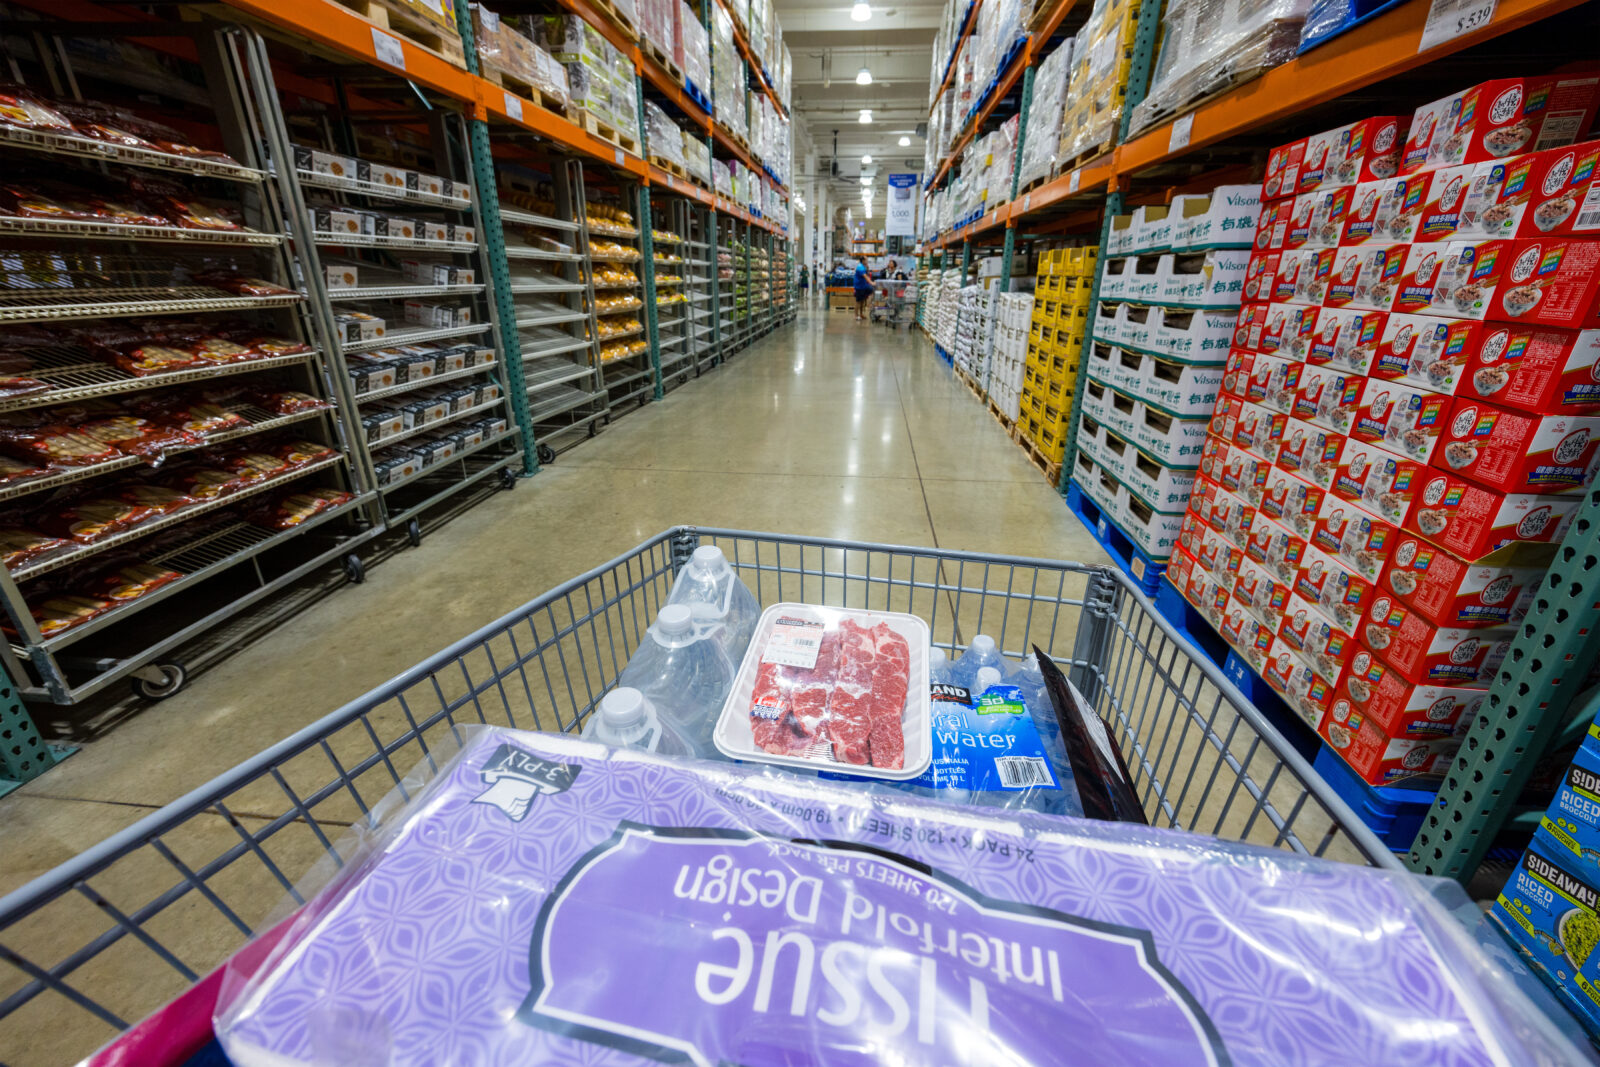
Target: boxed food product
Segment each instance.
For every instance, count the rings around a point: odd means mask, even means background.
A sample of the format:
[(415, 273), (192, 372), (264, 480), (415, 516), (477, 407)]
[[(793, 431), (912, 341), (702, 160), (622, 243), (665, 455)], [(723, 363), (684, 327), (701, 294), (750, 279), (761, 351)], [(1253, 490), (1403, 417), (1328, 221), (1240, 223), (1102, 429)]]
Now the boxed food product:
[(1483, 326), (1480, 344), (1470, 350), (1462, 378), (1470, 382), (1472, 393), (1522, 411), (1587, 413), (1600, 407), (1600, 330), (1568, 330), (1524, 324), (1491, 323)]
[(1274, 460), (1288, 417), (1283, 413), (1248, 401), (1238, 402), (1237, 414), (1232, 420), (1230, 428), (1231, 443), (1264, 458), (1269, 462)]
[(370, 217), (354, 210), (328, 206), (320, 206), (312, 208), (313, 226), (316, 231), (325, 234), (352, 236), (369, 235), (373, 232), (370, 223)]
[[(1404, 245), (1406, 254), (1399, 273), (1396, 277), (1391, 305), (1393, 311), (1403, 314), (1473, 317), (1470, 310), (1477, 302), (1478, 290), (1469, 290), (1463, 293), (1461, 302), (1453, 300), (1449, 290), (1454, 287), (1446, 282), (1447, 270), (1452, 273), (1463, 264), (1455, 243)], [(1488, 265), (1492, 271), (1498, 259), (1496, 254)], [(1465, 306), (1467, 310), (1461, 310), (1458, 304)], [(1445, 293), (1438, 292), (1443, 286)]]
[[(1435, 168), (1505, 158), (1519, 152), (1570, 144), (1593, 124), (1600, 95), (1600, 77), (1565, 77), (1551, 76), (1489, 80), (1446, 98), (1431, 138), (1426, 167)], [(1437, 103), (1418, 110), (1436, 109)]]
[(1322, 305), (1331, 279), (1336, 250), (1332, 248), (1305, 248), (1282, 251), (1278, 263), (1278, 270), (1273, 282), (1272, 301), (1308, 305)]
[(296, 169), (302, 172), (325, 175), (338, 178), (356, 178), (360, 164), (354, 158), (303, 145), (294, 145), (294, 152)]
[(331, 263), (325, 261), (323, 265), (325, 286), (330, 289), (342, 289), (358, 287), (359, 282), (359, 266), (353, 263)]
[(472, 284), (475, 280), (475, 271), (471, 268), (459, 267), (452, 264), (422, 261), (410, 259), (402, 261), (402, 271), (406, 282), (419, 285), (463, 285)]
[(419, 398), (408, 401), (401, 406), (400, 411), (404, 430), (414, 429), (447, 417), (451, 412), (450, 400), (443, 399)]
[(356, 175), (359, 180), (365, 183), (384, 186), (391, 189), (404, 190), (408, 185), (408, 173), (405, 169), (358, 159)]
[(1413, 502), (1404, 527), (1465, 559), (1478, 560), (1496, 549), (1515, 542), (1554, 542), (1560, 539), (1579, 503), (1576, 498), (1527, 494), (1509, 494), (1475, 485), (1453, 474), (1435, 470), (1429, 475)]
[(1367, 783), (1380, 786), (1393, 785), (1410, 778), (1439, 776), (1446, 772), (1461, 743), (1457, 738), (1428, 735), (1417, 737), (1390, 737), (1368, 716), (1354, 708), (1341, 692), (1331, 703), (1326, 717), (1319, 731), (1344, 761)]
[(1399, 527), (1351, 502), (1331, 496), (1324, 501), (1309, 540), (1311, 545), (1348, 566), (1370, 583), (1378, 580), (1398, 538)]
[(1328, 682), (1330, 691), (1339, 678), (1344, 667), (1355, 655), (1359, 647), (1354, 635), (1323, 615), (1322, 611), (1296, 593), (1291, 597), (1277, 636)]
[(1212, 479), (1229, 491), (1241, 497), (1253, 505), (1259, 505), (1272, 467), (1271, 461), (1244, 448), (1225, 446), (1225, 452), (1216, 465), (1216, 472)]
[(1344, 446), (1331, 490), (1339, 498), (1360, 504), (1364, 509), (1394, 525), (1403, 524), (1412, 500), (1429, 470), (1427, 464), (1400, 456), (1375, 443), (1351, 440)]
[(1561, 414), (1536, 416), (1509, 411), (1481, 401), (1463, 397), (1455, 400), (1440, 452), (1441, 465), (1476, 483), (1508, 493), (1556, 493), (1588, 486), (1600, 464), (1600, 417)]
[(928, 626), (917, 616), (780, 603), (765, 609), (717, 723), (713, 740), (728, 757), (806, 768), (849, 767), (854, 775), (903, 780), (919, 776), (932, 762), (928, 695)]
[(457, 306), (446, 302), (416, 299), (406, 300), (404, 307), (406, 322), (433, 328), (441, 328), (467, 325), (471, 323), (472, 310), (470, 305)]
[(1457, 726), (1475, 715), (1486, 699), (1486, 689), (1476, 687), (1414, 683), (1363, 646), (1350, 660), (1339, 680), (1338, 691), (1389, 737), (1449, 737), (1457, 732)]
[[(1302, 364), (1289, 359), (1263, 353), (1248, 355), (1248, 376), (1242, 380), (1242, 400), (1288, 413), (1292, 407)], [(1242, 374), (1246, 360), (1241, 359), (1238, 369)]]
[(1362, 376), (1342, 373), (1326, 368), (1307, 366), (1301, 375), (1292, 411), (1294, 418), (1328, 428), (1341, 435), (1349, 435), (1367, 379)]
[(1531, 602), (1535, 585), (1544, 574), (1543, 568), (1492, 563), (1471, 563), (1428, 542), (1403, 536), (1396, 546), (1379, 586), (1395, 595), (1429, 621), (1443, 627), (1500, 627), (1522, 620)]
[[(1586, 740), (1585, 744), (1576, 751), (1541, 821), (1536, 844), (1551, 846), (1552, 853), (1565, 863), (1574, 863), (1581, 867), (1587, 880), (1595, 881), (1600, 873), (1600, 754)], [(1591, 1008), (1599, 1017), (1600, 1008)]]
[(1319, 192), (1305, 192), (1296, 196), (1293, 201), (1283, 248), (1289, 250), (1305, 247), (1309, 245), (1322, 246), (1322, 243), (1313, 240), (1317, 210), (1323, 194)]
[(1232, 586), (1231, 595), (1233, 602), (1241, 606), (1269, 630), (1275, 633), (1282, 620), (1291, 592), (1291, 586), (1277, 580), (1271, 568), (1249, 558), (1248, 553), (1240, 566)]
[(1213, 483), (1208, 485), (1204, 501), (1207, 511), (1201, 516), (1210, 528), (1222, 534), (1242, 550), (1248, 548), (1250, 531), (1255, 515), (1255, 507), (1246, 500)]
[(452, 242), (473, 244), (477, 242), (476, 229), (473, 225), (451, 222), (449, 226), (448, 240)]
[(1479, 165), (1463, 211), (1462, 233), (1485, 238), (1537, 237), (1546, 234), (1584, 233), (1592, 236), (1600, 225), (1600, 139), (1573, 146), (1556, 147)]
[(1344, 562), (1308, 543), (1303, 563), (1292, 586), (1293, 592), (1311, 605), (1346, 632), (1354, 632), (1374, 593), (1374, 585)]
[(1386, 312), (1324, 306), (1318, 310), (1305, 357), (1307, 363), (1357, 375), (1370, 374), (1388, 316)]
[(402, 432), (406, 427), (405, 417), (399, 410), (387, 409), (364, 413), (361, 420), (366, 439), (370, 444)]
[(1262, 188), (1261, 197), (1263, 203), (1293, 196), (1299, 191), (1301, 169), (1304, 162), (1307, 144), (1307, 138), (1302, 138), (1273, 149), (1268, 156)]
[(1452, 121), (1447, 117), (1455, 97), (1445, 97), (1418, 107), (1414, 112), (1401, 150), (1400, 173), (1404, 175), (1430, 170), (1439, 164), (1429, 161), (1434, 149), (1435, 137), (1441, 142), (1450, 135), (1439, 131), (1449, 128)]
[(1351, 436), (1368, 439), (1367, 429), (1375, 432), (1379, 422), (1383, 424), (1382, 439), (1390, 450), (1422, 462), (1430, 461), (1448, 414), (1451, 399), (1438, 393), (1397, 382), (1368, 379)]
[(1290, 418), (1287, 422), (1275, 461), (1276, 467), (1324, 491), (1331, 489), (1337, 476), (1338, 461), (1346, 440), (1345, 436), (1297, 418)]
[(345, 343), (360, 343), (381, 339), (387, 331), (385, 320), (363, 312), (339, 312), (334, 315), (335, 324), (341, 332), (341, 340)]
[(1287, 303), (1274, 303), (1269, 305), (1257, 350), (1264, 353), (1281, 355), (1294, 360), (1303, 360), (1308, 352), (1319, 308), (1312, 306)]
[[(1390, 224), (1390, 230), (1399, 239), (1422, 243), (1435, 243), (1460, 239), (1469, 239), (1470, 235), (1460, 232), (1467, 216), (1468, 196), (1478, 174), (1481, 164), (1469, 164), (1464, 166), (1446, 167), (1398, 179), (1406, 189), (1406, 203), (1400, 205)], [(1419, 208), (1412, 210), (1413, 197)]]
[[(1590, 846), (1578, 844), (1569, 815), (1558, 815), (1571, 829), (1557, 834), (1549, 812), (1487, 915), (1528, 960), (1557, 997), (1592, 1032), (1600, 1029), (1600, 1009), (1591, 990), (1600, 989), (1600, 955), (1593, 951), (1600, 938), (1600, 888)], [(1569, 770), (1567, 783), (1582, 791), (1578, 794), (1564, 786), (1556, 802), (1565, 800), (1586, 813), (1593, 790), (1593, 762), (1585, 757), (1581, 769), (1577, 760)]]
[(1306, 137), (1294, 190), (1297, 196), (1315, 191), (1326, 185), (1340, 184), (1336, 179), (1331, 166), (1341, 154), (1337, 146), (1349, 128), (1340, 127)]
[(1270, 471), (1258, 505), (1259, 511), (1275, 522), (1280, 524), (1303, 540), (1310, 537), (1327, 494), (1321, 487), (1308, 483), (1278, 467), (1273, 467)]
[(1443, 318), (1429, 315), (1391, 314), (1384, 323), (1368, 373), (1372, 378), (1404, 383), (1441, 394), (1453, 394), (1461, 380), (1471, 352), (1477, 348), (1485, 328), (1482, 323), (1472, 320)]
[(1287, 587), (1292, 585), (1304, 557), (1309, 538), (1270, 517), (1259, 507), (1252, 523), (1245, 554), (1248, 559), (1268, 569), (1274, 578)]
[(446, 179), (438, 175), (412, 170), (406, 172), (407, 190), (438, 197), (449, 195), (454, 192), (454, 186)]
[(1503, 277), (1496, 275), (1494, 287), (1479, 285), (1479, 291), (1466, 294), (1474, 299), (1478, 317), (1502, 321), (1517, 321), (1580, 329), (1600, 325), (1600, 240), (1559, 236), (1487, 243), (1503, 246), (1502, 259), (1508, 266)]
[(1193, 551), (1195, 561), (1207, 570), (1220, 583), (1231, 589), (1246, 558), (1243, 548), (1235, 544), (1222, 533), (1207, 526), (1200, 526)]
[(457, 448), (456, 442), (447, 435), (420, 438), (412, 444), (413, 451), (419, 462), (425, 467), (434, 465), (447, 461), (455, 455)]
[(1258, 252), (1278, 251), (1283, 249), (1286, 244), (1296, 202), (1294, 198), (1290, 198), (1262, 205), (1253, 237), (1253, 248)]
[(1324, 166), (1324, 182), (1346, 187), (1393, 177), (1398, 171), (1408, 118), (1400, 116), (1374, 116), (1357, 121), (1337, 131)]
[(371, 231), (375, 236), (388, 239), (410, 241), (419, 239), (419, 224), (415, 219), (381, 214), (369, 214)]
[(1360, 629), (1361, 641), (1407, 679), (1419, 685), (1443, 684), (1487, 689), (1504, 658), (1517, 631), (1513, 628), (1476, 628), (1438, 627), (1394, 597), (1380, 594), (1374, 598)]
[(1361, 245), (1330, 250), (1333, 257), (1322, 302), (1329, 307), (1385, 312), (1394, 307), (1405, 260), (1410, 246), (1379, 241), (1372, 241)]
[(1369, 181), (1350, 189), (1348, 203), (1344, 212), (1341, 229), (1336, 242), (1340, 247), (1358, 247), (1372, 241), (1392, 241), (1385, 227), (1380, 209), (1388, 183), (1383, 181)]

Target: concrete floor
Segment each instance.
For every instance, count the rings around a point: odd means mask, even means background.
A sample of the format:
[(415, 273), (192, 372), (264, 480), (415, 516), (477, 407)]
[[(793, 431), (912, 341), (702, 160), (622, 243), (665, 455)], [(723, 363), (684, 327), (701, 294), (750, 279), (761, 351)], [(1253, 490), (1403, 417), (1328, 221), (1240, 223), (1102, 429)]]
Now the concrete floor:
[[(622, 419), (514, 490), (494, 496), (372, 570), (366, 584), (340, 589), (283, 627), (194, 679), (184, 692), (131, 718), (56, 768), (0, 802), (0, 894), (24, 883), (533, 597), (676, 524), (685, 523), (1094, 562), (1108, 558), (1038, 472), (918, 333), (891, 333), (818, 308), (764, 339), (727, 365)], [(52, 1062), (87, 1051), (79, 1041), (19, 1034), (20, 1013), (0, 1027), (0, 1062)], [(43, 996), (26, 1014), (47, 1029), (54, 1020)], [(11, 976), (0, 975), (0, 998), (12, 987)]]

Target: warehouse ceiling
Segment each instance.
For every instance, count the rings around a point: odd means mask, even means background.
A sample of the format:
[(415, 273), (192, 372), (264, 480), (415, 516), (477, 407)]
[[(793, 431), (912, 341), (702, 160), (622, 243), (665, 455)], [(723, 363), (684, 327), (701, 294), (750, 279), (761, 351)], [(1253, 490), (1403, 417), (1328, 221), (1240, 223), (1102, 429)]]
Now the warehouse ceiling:
[[(865, 21), (852, 20), (852, 4), (833, 0), (778, 0), (774, 8), (792, 56), (792, 107), (794, 124), (803, 126), (818, 156), (818, 174), (828, 175), (837, 134), (837, 192), (846, 193), (865, 173), (880, 187), (887, 171), (922, 171), (925, 142), (916, 129), (926, 121), (933, 41), (944, 9), (943, 2), (870, 3), (871, 17)], [(864, 66), (871, 72), (871, 85), (858, 85), (858, 74)], [(871, 124), (859, 121), (861, 108), (871, 110)], [(862, 164), (862, 155), (872, 155), (872, 164)]]

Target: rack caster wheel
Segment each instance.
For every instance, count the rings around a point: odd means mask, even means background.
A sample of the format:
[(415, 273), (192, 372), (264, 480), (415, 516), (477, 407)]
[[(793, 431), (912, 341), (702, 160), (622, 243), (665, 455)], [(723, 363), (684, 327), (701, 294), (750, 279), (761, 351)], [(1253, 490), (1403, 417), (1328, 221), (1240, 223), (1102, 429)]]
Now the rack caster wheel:
[(538, 461), (541, 466), (553, 464), (556, 458), (556, 454), (553, 448), (546, 444), (541, 443), (537, 447), (536, 453)]
[(517, 475), (509, 468), (502, 468), (499, 474), (499, 479), (501, 488), (508, 491), (514, 489), (518, 481)]
[[(422, 539), (422, 531), (418, 519), (411, 519), (406, 526), (406, 535), (409, 542), (414, 548), (420, 546)], [(358, 581), (361, 579), (353, 579)]]
[(134, 676), (131, 681), (131, 687), (136, 695), (146, 700), (155, 701), (163, 700), (173, 696), (183, 689), (187, 681), (187, 672), (183, 665), (175, 662), (152, 664), (142, 669), (141, 673), (159, 675), (156, 677)]
[[(587, 436), (592, 438), (597, 435), (600, 423), (597, 421), (591, 421), (587, 428)], [(605, 421), (609, 424), (609, 418)]]
[(347, 577), (353, 584), (360, 584), (364, 582), (366, 577), (365, 566), (360, 557), (352, 553), (344, 558), (344, 566)]

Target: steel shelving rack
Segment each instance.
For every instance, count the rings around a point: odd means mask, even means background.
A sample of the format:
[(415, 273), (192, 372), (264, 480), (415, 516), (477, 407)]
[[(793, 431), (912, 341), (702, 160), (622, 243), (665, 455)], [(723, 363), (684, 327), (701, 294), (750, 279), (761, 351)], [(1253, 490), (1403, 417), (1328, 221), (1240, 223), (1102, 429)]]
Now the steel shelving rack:
[[(600, 346), (615, 340), (644, 344), (637, 352), (604, 361), (601, 368), (611, 421), (654, 398), (657, 390), (656, 350), (651, 343), (648, 306), (650, 260), (646, 253), (648, 223), (640, 184), (623, 182), (614, 202), (633, 219), (631, 225), (624, 225), (590, 216), (586, 221), (591, 277), (604, 264), (611, 264), (631, 273), (632, 280), (593, 286), (596, 295), (590, 305), (594, 335)], [(596, 241), (605, 242), (597, 249)]]
[(687, 286), (686, 328), (691, 340), (696, 375), (702, 374), (714, 367), (719, 357), (717, 339), (717, 272), (716, 255), (710, 232), (711, 210), (691, 201), (684, 204), (685, 239), (683, 243)]
[(691, 330), (692, 291), (694, 283), (692, 249), (688, 247), (690, 204), (681, 198), (652, 196), (653, 285), (661, 386), (663, 391), (686, 382), (697, 370), (698, 358), (697, 337)]

